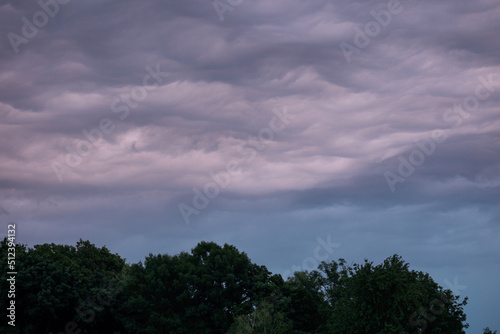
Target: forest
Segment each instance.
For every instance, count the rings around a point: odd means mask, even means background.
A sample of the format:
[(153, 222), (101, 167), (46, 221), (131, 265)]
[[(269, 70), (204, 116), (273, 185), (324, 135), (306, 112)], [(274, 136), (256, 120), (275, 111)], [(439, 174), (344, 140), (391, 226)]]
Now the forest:
[[(29, 247), (19, 244), (15, 246), (15, 286), (9, 282), (8, 252), (9, 242), (6, 237), (1, 243), (1, 260), (4, 278), (0, 282), (2, 310), (12, 309), (11, 301), (15, 299), (15, 321), (9, 325), (4, 319), (2, 333), (29, 333), (78, 334), (123, 333), (146, 334), (152, 333), (247, 334), (253, 333), (282, 334), (344, 333), (349, 334), (370, 333), (464, 333), (468, 326), (463, 308), (467, 302), (467, 297), (456, 296), (440, 286), (426, 273), (413, 270), (399, 255), (393, 255), (378, 265), (366, 260), (362, 264), (350, 263), (343, 259), (321, 263), (317, 270), (297, 272), (287, 278), (272, 273), (264, 266), (252, 263), (247, 254), (228, 244), (221, 246), (212, 242), (200, 242), (191, 251), (173, 255), (151, 254), (139, 263), (129, 264), (117, 254), (113, 254), (105, 247), (100, 248), (88, 241), (79, 240), (75, 245), (42, 244)], [(484, 333), (497, 333), (485, 327)], [(15, 296), (8, 297), (7, 291), (13, 292)]]

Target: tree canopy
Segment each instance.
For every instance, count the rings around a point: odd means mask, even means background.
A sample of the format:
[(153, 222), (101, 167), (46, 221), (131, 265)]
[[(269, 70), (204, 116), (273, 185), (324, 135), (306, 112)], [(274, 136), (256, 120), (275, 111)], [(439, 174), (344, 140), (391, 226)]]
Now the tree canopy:
[[(426, 273), (410, 270), (409, 265), (399, 255), (393, 255), (377, 266), (367, 260), (362, 264), (348, 264), (344, 259), (321, 263), (317, 270), (296, 272), (290, 277), (285, 279), (268, 271), (266, 267), (253, 263), (245, 253), (228, 244), (221, 246), (211, 242), (201, 242), (188, 252), (175, 255), (149, 254), (142, 263), (128, 264), (117, 254), (113, 254), (105, 247), (99, 248), (87, 241), (80, 240), (75, 246), (49, 244), (37, 245), (31, 248), (16, 244), (16, 327), (6, 326), (4, 333), (73, 333), (77, 334), (94, 333), (169, 333), (180, 334), (291, 333), (295, 334), (330, 333), (356, 334), (361, 333), (463, 333), (468, 326), (463, 308), (467, 301), (440, 286)], [(1, 243), (0, 255), (6, 276), (8, 243), (5, 238)], [(3, 309), (7, 308), (9, 301), (5, 293), (0, 298)], [(0, 281), (1, 291), (8, 291), (6, 278)], [(496, 333), (487, 328), (484, 333)]]
[(465, 323), (466, 317), (462, 307), (466, 304), (467, 298), (460, 302), (458, 296), (453, 296), (451, 292), (442, 288), (426, 273), (409, 270), (409, 264), (404, 262), (401, 257), (395, 255), (385, 260), (382, 264), (374, 266), (372, 262), (365, 261), (363, 265), (355, 264), (349, 267), (342, 258), (338, 262), (322, 263), (319, 268), (324, 274), (326, 293), (331, 309), (328, 325), (330, 333), (372, 333), (376, 334), (399, 333), (465, 333), (463, 329), (469, 327)]

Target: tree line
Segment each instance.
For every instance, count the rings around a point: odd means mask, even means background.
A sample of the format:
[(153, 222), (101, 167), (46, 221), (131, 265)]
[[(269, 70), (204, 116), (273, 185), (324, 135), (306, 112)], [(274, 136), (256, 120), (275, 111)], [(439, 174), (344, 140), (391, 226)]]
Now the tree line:
[[(399, 255), (393, 255), (376, 266), (367, 260), (361, 264), (349, 264), (343, 259), (321, 263), (317, 270), (296, 272), (288, 278), (273, 274), (265, 267), (251, 262), (247, 254), (228, 244), (221, 246), (212, 242), (201, 242), (189, 252), (174, 255), (160, 254), (147, 256), (143, 262), (129, 264), (117, 254), (113, 254), (105, 247), (100, 248), (89, 242), (80, 240), (76, 246), (49, 244), (32, 246), (16, 245), (16, 280), (15, 297), (16, 327), (10, 326), (4, 320), (5, 333), (99, 334), (104, 333), (136, 334), (163, 333), (186, 334), (256, 334), (265, 333), (282, 334), (344, 333), (348, 334), (385, 333), (464, 333), (468, 326), (463, 308), (467, 301), (440, 286), (426, 273), (409, 269), (409, 265)], [(4, 277), (9, 271), (7, 265), (8, 242), (5, 238), (0, 245)], [(10, 306), (5, 292), (0, 297), (3, 311)], [(8, 291), (9, 282), (5, 276), (0, 282), (0, 291)]]

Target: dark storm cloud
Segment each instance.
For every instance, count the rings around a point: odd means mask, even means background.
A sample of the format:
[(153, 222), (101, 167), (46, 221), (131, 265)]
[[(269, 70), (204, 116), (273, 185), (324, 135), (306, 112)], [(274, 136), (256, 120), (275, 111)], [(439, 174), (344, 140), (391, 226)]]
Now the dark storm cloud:
[[(500, 168), (500, 123), (498, 119), (500, 96), (500, 3), (488, 0), (474, 1), (245, 1), (224, 13), (222, 22), (211, 1), (70, 1), (60, 3), (58, 12), (22, 43), (13, 48), (8, 33), (22, 35), (26, 19), (33, 25), (34, 16), (43, 9), (37, 1), (0, 1), (0, 202), (0, 215), (25, 226), (19, 238), (29, 243), (58, 242), (74, 243), (80, 236), (108, 246), (135, 262), (150, 252), (177, 252), (191, 248), (201, 239), (233, 243), (275, 271), (284, 272), (310, 254), (317, 237), (331, 235), (341, 245), (338, 256), (359, 260), (372, 254), (377, 261), (397, 251), (421, 268), (431, 268), (442, 279), (453, 281), (455, 275), (468, 282), (470, 294), (483, 301), (485, 289), (472, 283), (479, 280), (499, 294), (492, 281), (481, 281), (480, 274), (493, 278), (487, 263), (498, 263)], [(231, 160), (240, 162), (241, 171), (187, 226), (178, 210), (179, 203), (193, 205), (194, 188), (201, 189), (212, 180), (209, 172), (222, 172)], [(270, 141), (257, 139), (275, 116), (275, 110), (294, 116)], [(364, 47), (359, 45), (367, 26), (376, 20), (372, 11), (385, 16), (390, 5), (398, 8)], [(422, 154), (425, 160), (404, 177), (399, 174), (401, 159), (415, 161), (416, 154)], [(474, 331), (493, 323), (482, 323), (480, 304), (471, 311)], [(388, 171), (402, 178), (392, 192), (385, 175)], [(470, 112), (462, 106), (474, 96), (483, 96)], [(431, 154), (415, 143), (430, 141), (434, 147)], [(66, 168), (60, 180), (53, 168), (55, 162)], [(432, 134), (439, 129), (447, 139), (437, 143)], [(347, 55), (340, 43), (349, 44), (358, 51)], [(100, 126), (105, 118), (114, 125), (107, 133)], [(248, 159), (250, 150), (255, 149), (255, 158)]]
[[(118, 129), (106, 138), (106, 144), (117, 147), (129, 133), (136, 132), (136, 140), (130, 140), (119, 152), (146, 153), (181, 156), (188, 152), (218, 153), (227, 138), (237, 142), (226, 143), (229, 151), (212, 158), (222, 160), (228, 159), (232, 146), (265, 126), (268, 112), (271, 107), (294, 105), (301, 118), (276, 139), (276, 147), (260, 155), (261, 160), (276, 164), (273, 158), (288, 154), (290, 167), (299, 166), (312, 158), (319, 159), (318, 164), (327, 166), (335, 160), (355, 169), (348, 179), (368, 179), (379, 166), (375, 162), (397, 162), (396, 155), (411, 152), (410, 141), (443, 127), (442, 112), (473, 89), (472, 81), (497, 69), (494, 62), (499, 42), (494, 36), (498, 23), (491, 19), (498, 11), (498, 5), (487, 0), (473, 4), (460, 2), (401, 2), (403, 9), (359, 55), (353, 55), (353, 64), (347, 65), (338, 44), (343, 41), (353, 43), (354, 25), (361, 27), (372, 19), (370, 10), (385, 10), (387, 3), (374, 1), (370, 2), (328, 3), (319, 1), (293, 6), (285, 4), (244, 3), (225, 15), (227, 20), (220, 22), (210, 3), (199, 4), (193, 1), (164, 3), (148, 2), (71, 2), (59, 6), (59, 12), (15, 55), (5, 37), (2, 55), (2, 113), (8, 140), (3, 143), (3, 153), (16, 161), (43, 160), (42, 156), (64, 158), (64, 146), (84, 140), (82, 130), (95, 128), (104, 116), (115, 120)], [(160, 64), (170, 75), (169, 81), (153, 93), (122, 123), (110, 109), (111, 102), (142, 82), (145, 65)], [(30, 18), (42, 8), (37, 3), (25, 1), (4, 4), (3, 31), (20, 33), (24, 17)], [(421, 170), (422, 178), (432, 177), (433, 160), (441, 158), (449, 167), (456, 167), (451, 152), (458, 158), (468, 155), (470, 150), (463, 146), (458, 146), (441, 155), (429, 158)], [(330, 176), (327, 167), (316, 180), (304, 186), (313, 188), (323, 183), (335, 182), (335, 171)], [(496, 117), (494, 111), (470, 121), (468, 126), (473, 127)], [(497, 128), (491, 127), (480, 137), (497, 139)], [(491, 157), (487, 167), (493, 175), (497, 157)], [(481, 144), (477, 131), (467, 134), (467, 138)], [(498, 99), (497, 93), (487, 101), (492, 110)], [(447, 169), (440, 163), (435, 167), (445, 175)], [(27, 133), (22, 138), (15, 134), (22, 128)], [(482, 164), (472, 163), (470, 168), (481, 168)], [(451, 138), (444, 145), (453, 145), (455, 138)], [(35, 142), (41, 148), (29, 151)], [(294, 190), (293, 184), (283, 190)]]

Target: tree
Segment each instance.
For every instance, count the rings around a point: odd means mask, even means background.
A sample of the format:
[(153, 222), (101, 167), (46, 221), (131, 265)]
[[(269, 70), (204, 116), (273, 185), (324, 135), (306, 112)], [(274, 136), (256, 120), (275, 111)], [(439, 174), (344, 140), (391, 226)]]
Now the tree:
[(239, 315), (250, 314), (267, 290), (270, 274), (265, 267), (253, 264), (245, 253), (240, 253), (235, 247), (226, 244), (222, 247), (212, 242), (200, 242), (190, 253), (182, 253), (175, 256), (150, 254), (145, 263), (132, 266), (130, 280), (123, 294), (122, 307), (118, 311), (127, 331), (137, 333), (193, 333), (208, 334), (225, 332)]
[[(111, 302), (107, 296), (100, 295), (101, 291), (106, 291), (116, 272), (120, 272), (124, 265), (124, 260), (117, 255), (111, 254), (105, 247), (99, 248), (87, 241), (81, 241), (75, 246), (48, 244), (36, 245), (32, 248), (28, 248), (22, 245), (16, 245), (16, 320), (19, 333), (58, 333), (64, 330), (66, 325), (70, 322), (74, 322), (83, 333), (108, 333), (110, 327), (114, 327), (107, 305), (99, 302), (99, 298)], [(1, 245), (0, 258), (6, 259), (8, 249), (5, 238)], [(3, 306), (9, 301), (3, 293), (0, 297)], [(6, 280), (2, 279), (0, 283), (0, 287), (3, 292)]]
[(385, 260), (382, 264), (376, 266), (366, 260), (363, 265), (355, 264), (349, 267), (342, 258), (337, 262), (323, 263), (319, 266), (324, 278), (324, 283), (327, 299), (332, 308), (328, 323), (329, 333), (347, 333), (351, 334), (366, 333), (420, 333), (424, 331), (431, 333), (463, 333), (468, 324), (464, 323), (466, 319), (463, 309), (468, 297), (459, 303), (459, 296), (453, 296), (450, 290), (443, 290), (428, 274), (409, 270), (409, 264), (404, 262), (400, 256), (395, 255)]
[(260, 287), (265, 286), (270, 274), (265, 267), (253, 264), (245, 253), (240, 253), (235, 247), (226, 244), (222, 247), (214, 243), (200, 242), (192, 251), (191, 263), (193, 269), (186, 278), (194, 287), (193, 299), (196, 311), (191, 321), (198, 321), (202, 319), (205, 324), (205, 328), (211, 328), (213, 333), (228, 329), (233, 320), (234, 316), (248, 313), (257, 302)]
[(238, 316), (227, 332), (227, 334), (286, 334), (290, 332), (291, 326), (282, 313), (273, 311), (273, 307), (267, 303), (263, 303), (261, 306), (256, 308), (251, 314)]
[(288, 279), (283, 290), (285, 295), (289, 297), (289, 306), (285, 314), (292, 322), (294, 331), (298, 333), (322, 333), (328, 318), (328, 305), (322, 290), (322, 277), (317, 271), (309, 272), (304, 272), (295, 272), (293, 276)]
[(484, 330), (483, 334), (495, 334), (497, 333), (496, 329), (495, 331), (492, 331), (488, 328), (490, 327), (487, 327), (482, 330)]
[[(80, 240), (76, 246), (45, 244), (31, 248), (16, 244), (16, 327), (3, 330), (7, 334), (31, 333), (40, 334), (70, 332), (84, 334), (92, 333), (177, 334), (197, 333), (202, 334), (228, 333), (269, 334), (312, 334), (335, 333), (350, 334), (371, 333), (376, 334), (443, 333), (458, 334), (468, 327), (463, 309), (467, 298), (460, 302), (459, 297), (437, 285), (428, 274), (410, 270), (408, 265), (396, 254), (377, 266), (365, 260), (364, 264), (347, 265), (345, 260), (322, 262), (318, 271), (296, 273), (286, 281), (279, 275), (272, 275), (265, 267), (252, 263), (246, 254), (229, 245), (220, 246), (212, 242), (201, 242), (188, 253), (184, 252), (177, 255), (149, 255), (144, 262), (128, 265), (119, 255), (110, 253), (106, 247), (99, 248), (87, 241)], [(7, 260), (14, 245), (5, 239), (1, 242), (0, 253), (4, 274), (10, 271)], [(9, 291), (10, 285), (5, 276), (0, 282), (0, 291)], [(10, 302), (6, 294), (1, 294), (0, 303), (5, 310)], [(486, 327), (483, 334), (497, 334)]]

